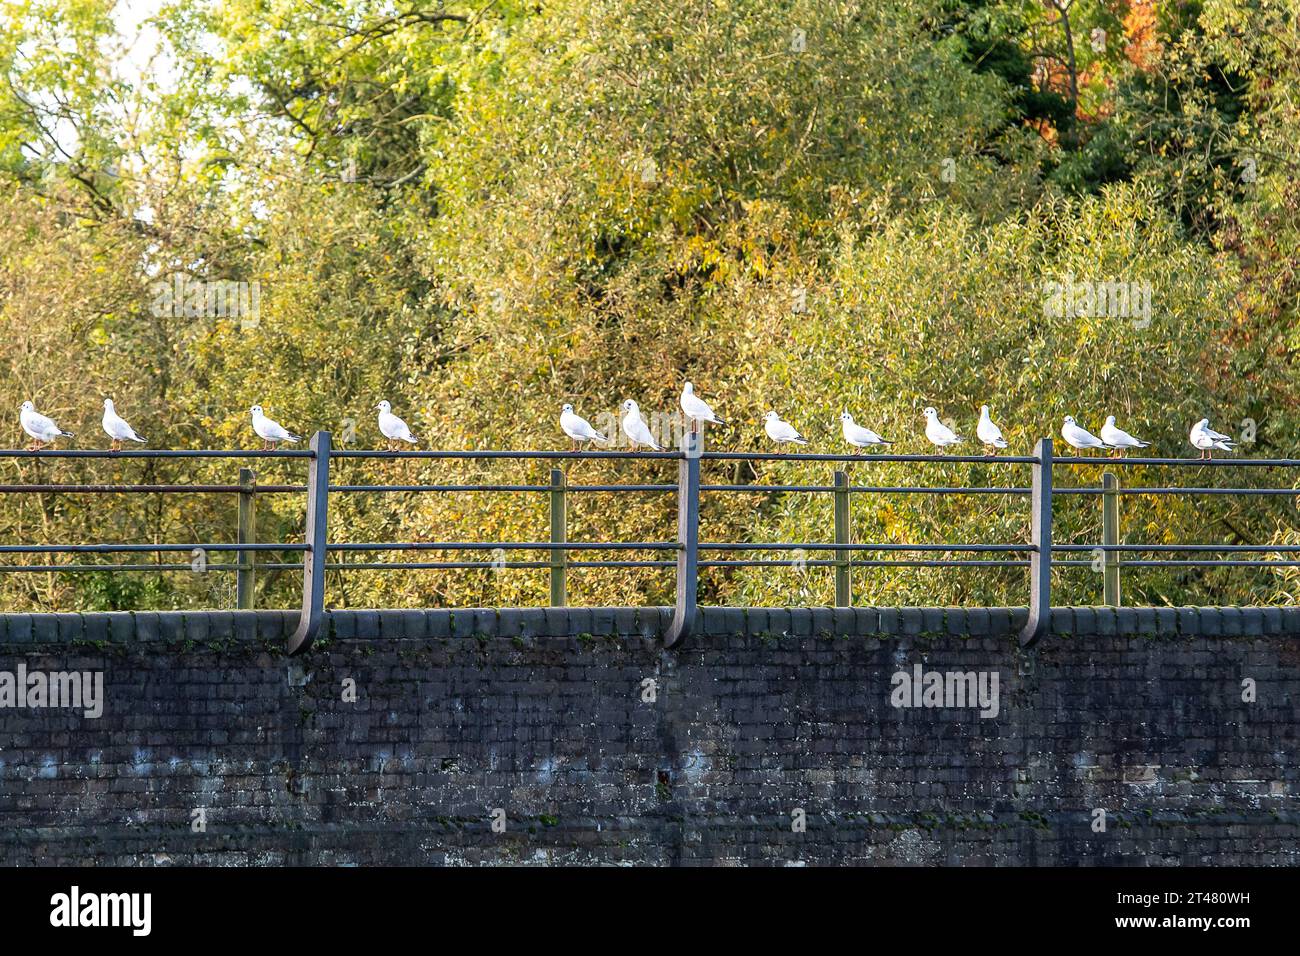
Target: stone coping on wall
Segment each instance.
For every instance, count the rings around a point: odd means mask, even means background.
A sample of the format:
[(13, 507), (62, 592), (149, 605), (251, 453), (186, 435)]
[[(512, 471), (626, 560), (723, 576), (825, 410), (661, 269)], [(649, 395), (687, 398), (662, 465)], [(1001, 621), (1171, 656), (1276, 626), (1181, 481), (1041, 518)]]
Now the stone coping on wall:
[[(568, 608), (488, 608), (413, 610), (330, 610), (319, 640), (391, 639), (624, 637), (654, 640), (661, 638), (673, 616), (671, 607)], [(900, 636), (1009, 637), (1018, 633), (1028, 615), (1025, 608), (864, 607), (846, 608), (700, 608), (696, 637), (737, 636)], [(298, 611), (178, 611), (140, 612), (0, 614), (0, 646), (88, 643), (279, 642), (295, 629)], [(1151, 608), (1067, 607), (1051, 609), (1051, 633), (1058, 636), (1199, 636), (1242, 637), (1300, 636), (1300, 606), (1279, 607), (1173, 607)]]

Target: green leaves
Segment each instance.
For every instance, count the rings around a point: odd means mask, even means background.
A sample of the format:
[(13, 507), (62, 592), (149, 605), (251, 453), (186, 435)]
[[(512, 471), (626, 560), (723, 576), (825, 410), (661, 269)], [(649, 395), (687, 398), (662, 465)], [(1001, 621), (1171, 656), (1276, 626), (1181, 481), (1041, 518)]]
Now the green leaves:
[[(0, 25), (1, 226), (12, 241), (0, 251), (0, 387), (14, 399), (55, 397), (57, 414), (94, 436), (99, 394), (111, 392), (160, 446), (243, 445), (253, 401), (302, 433), (325, 427), (363, 447), (376, 442), (371, 407), (386, 396), (431, 446), (555, 448), (558, 405), (570, 400), (593, 421), (629, 396), (666, 415), (686, 376), (734, 423), (708, 434), (715, 448), (764, 447), (759, 416), (774, 406), (827, 450), (841, 448), (836, 416), (844, 406), (907, 450), (922, 451), (920, 408), (931, 403), (968, 431), (986, 401), (1018, 451), (1055, 432), (1066, 412), (1095, 428), (1103, 414), (1176, 455), (1194, 418), (1258, 422), (1258, 450), (1289, 455), (1300, 440), (1295, 352), (1300, 346), (1300, 174), (1296, 166), (1297, 27), (1285, 0), (1215, 0), (1162, 14), (1100, 2), (756, 0), (557, 0), (553, 3), (395, 3), (372, 0), (172, 0), (144, 26), (123, 20), (106, 0), (6, 0)], [(532, 539), (546, 532), (535, 502), (520, 496), (364, 496), (339, 498), (338, 517), (360, 539)], [(1026, 524), (1019, 499), (854, 496), (858, 536), (885, 541), (1023, 540)], [(529, 602), (546, 592), (542, 574), (343, 574), (330, 586), (341, 604)], [(82, 503), (52, 501), (38, 512), (46, 537), (223, 538), (231, 524), (220, 502), (131, 504), (106, 521)], [(1195, 541), (1294, 534), (1294, 514), (1261, 499), (1227, 511), (1183, 499), (1125, 501), (1133, 539)], [(711, 496), (704, 517), (712, 540), (825, 540), (830, 503), (813, 495)], [(873, 600), (1020, 602), (1022, 571), (894, 569), (858, 575)], [(671, 508), (653, 496), (595, 497), (572, 509), (574, 538), (658, 540), (671, 532)], [(257, 319), (155, 310), (153, 284), (176, 273), (201, 282), (259, 282)], [(829, 599), (831, 575), (812, 568), (796, 582), (791, 572), (710, 571), (707, 599), (761, 603)], [(205, 603), (217, 592), (195, 581), (119, 594), (59, 579), (27, 591), (2, 581), (15, 606), (138, 601)], [(667, 599), (667, 574), (634, 570), (573, 575), (574, 601), (639, 604)], [(1230, 582), (1244, 600), (1277, 583), (1262, 575), (1181, 576), (1150, 570), (1125, 587), (1152, 600), (1200, 600), (1206, 583)], [(391, 467), (392, 480), (544, 481), (529, 465)], [(993, 466), (949, 467), (925, 474), (890, 466), (863, 471), (863, 483), (1016, 482)], [(786, 465), (733, 469), (727, 480), (829, 482), (829, 469)], [(582, 464), (591, 481), (671, 480), (660, 464)], [(265, 506), (266, 534), (296, 534), (301, 503), (285, 497)], [(1061, 506), (1062, 533), (1091, 541), (1098, 517), (1080, 500)], [(159, 58), (152, 68), (127, 69), (123, 49), (156, 28)], [(35, 511), (12, 499), (0, 511), (13, 534), (33, 535)], [(1105, 308), (1050, 307), (1067, 287), (1091, 298), (1100, 282)], [(1063, 571), (1066, 593), (1087, 602), (1101, 583)], [(268, 598), (291, 604), (293, 582), (267, 575)]]

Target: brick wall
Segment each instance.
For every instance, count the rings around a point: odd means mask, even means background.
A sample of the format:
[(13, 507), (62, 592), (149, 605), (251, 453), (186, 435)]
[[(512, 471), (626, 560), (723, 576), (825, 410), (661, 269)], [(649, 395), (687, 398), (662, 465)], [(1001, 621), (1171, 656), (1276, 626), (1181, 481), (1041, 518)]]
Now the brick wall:
[[(302, 658), (285, 658), (279, 648), (297, 615), (280, 613), (0, 616), (0, 671), (103, 671), (107, 703), (98, 720), (67, 710), (0, 709), (0, 862), (7, 864), (609, 863), (694, 864), (1299, 864), (1297, 729), (1300, 712), (1300, 610), (1169, 609), (1158, 612), (1056, 609), (1052, 634), (1033, 652), (1018, 651), (1013, 636), (1024, 610), (867, 609), (848, 611), (711, 611), (683, 649), (664, 652), (656, 642), (669, 614), (660, 609), (511, 612), (333, 612), (323, 643)], [(894, 708), (892, 676), (922, 670), (998, 673), (999, 713), (986, 720), (973, 708)], [(1106, 810), (1106, 832), (1093, 832), (1097, 809)], [(1242, 700), (1245, 679), (1254, 681), (1255, 701)], [(791, 828), (800, 809), (807, 830)]]

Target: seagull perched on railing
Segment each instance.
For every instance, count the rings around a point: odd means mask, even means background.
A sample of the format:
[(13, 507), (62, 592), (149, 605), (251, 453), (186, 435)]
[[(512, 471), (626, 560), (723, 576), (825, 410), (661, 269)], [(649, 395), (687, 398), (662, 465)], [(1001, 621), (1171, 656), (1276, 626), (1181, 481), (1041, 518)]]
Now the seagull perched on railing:
[(1008, 444), (1003, 437), (1000, 428), (990, 420), (989, 405), (982, 405), (980, 417), (976, 430), (977, 436), (986, 447), (992, 447), (995, 455), (998, 449), (1006, 448)]
[(400, 418), (392, 413), (390, 403), (386, 400), (381, 400), (376, 407), (378, 411), (378, 425), (381, 432), (389, 441), (390, 449), (395, 441), (404, 441), (415, 445), (418, 441), (412, 434), (406, 423)]
[(1212, 450), (1217, 449), (1227, 452), (1233, 451), (1236, 443), (1228, 436), (1208, 428), (1208, 418), (1203, 418), (1194, 425), (1189, 434), (1189, 442), (1199, 450), (1201, 459), (1212, 460)]
[(574, 443), (574, 449), (577, 450), (581, 442), (588, 441), (598, 441), (604, 444), (609, 440), (601, 433), (593, 428), (586, 420), (574, 413), (573, 404), (566, 403), (562, 407), (560, 422), (561, 427), (564, 432)]
[(1104, 443), (1085, 429), (1078, 425), (1074, 417), (1066, 415), (1064, 419), (1061, 434), (1064, 440), (1077, 450), (1094, 449), (1100, 449), (1105, 447)]
[(766, 433), (775, 443), (792, 443), (807, 446), (808, 442), (793, 425), (781, 419), (777, 412), (769, 410), (764, 417), (764, 426)]
[(58, 437), (73, 437), (72, 433), (64, 432), (56, 425), (54, 421), (36, 411), (31, 401), (24, 401), (20, 408), (20, 422), (25, 432), (35, 440), (29, 449), (36, 450), (51, 442)]
[(926, 407), (923, 411), (926, 421), (925, 433), (927, 438), (940, 449), (964, 442), (965, 438), (959, 436), (951, 429), (939, 420), (936, 409), (932, 407)]
[(622, 427), (625, 434), (632, 442), (634, 451), (638, 445), (645, 445), (656, 451), (662, 450), (655, 440), (648, 426), (643, 418), (635, 401), (629, 399), (624, 401), (622, 407), (625, 413), (622, 423)]
[(680, 405), (687, 418), (691, 423), (692, 432), (697, 431), (699, 424), (704, 422), (722, 425), (726, 424), (725, 420), (718, 418), (708, 405), (694, 393), (692, 382), (686, 381), (680, 397)]
[(1116, 427), (1115, 423), (1116, 417), (1112, 415), (1107, 417), (1100, 431), (1100, 437), (1105, 444), (1116, 450), (1117, 456), (1123, 456), (1129, 448), (1144, 448), (1149, 446), (1150, 442), (1143, 441)]
[(847, 410), (843, 410), (840, 417), (845, 441), (856, 449), (865, 448), (875, 445), (886, 444), (892, 444), (892, 441), (885, 439), (871, 429), (858, 425)]
[(111, 446), (114, 451), (120, 450), (122, 440), (129, 440), (139, 443), (146, 443), (146, 439), (138, 436), (129, 424), (116, 413), (114, 403), (111, 399), (105, 399), (102, 425), (104, 430), (112, 440)]
[(301, 441), (301, 437), (291, 434), (278, 423), (265, 416), (263, 409), (260, 405), (254, 405), (251, 409), (253, 428), (257, 435), (263, 439), (267, 450), (273, 450), (276, 444), (283, 441), (293, 443)]

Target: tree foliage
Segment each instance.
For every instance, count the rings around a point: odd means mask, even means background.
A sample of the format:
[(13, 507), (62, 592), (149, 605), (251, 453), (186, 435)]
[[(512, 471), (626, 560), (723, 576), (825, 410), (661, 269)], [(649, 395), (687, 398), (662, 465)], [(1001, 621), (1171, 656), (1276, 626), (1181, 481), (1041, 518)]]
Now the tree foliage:
[[(15, 414), (26, 398), (95, 447), (102, 399), (109, 396), (155, 447), (255, 447), (246, 412), (256, 402), (300, 434), (324, 427), (352, 447), (380, 447), (373, 405), (387, 397), (429, 448), (563, 448), (555, 421), (562, 402), (617, 433), (617, 404), (629, 396), (666, 421), (688, 376), (731, 423), (707, 433), (712, 448), (762, 447), (761, 413), (774, 407), (828, 451), (841, 448), (836, 417), (844, 407), (909, 451), (925, 451), (920, 408), (931, 403), (967, 433), (986, 402), (1018, 452), (1073, 414), (1095, 430), (1107, 413), (1169, 455), (1187, 454), (1186, 428), (1200, 416), (1252, 437), (1247, 453), (1294, 456), (1300, 434), (1297, 409), (1300, 31), (1289, 0), (1033, 0), (556, 0), (547, 4), (353, 0), (170, 0), (146, 16), (110, 0), (4, 0), (0, 7), (0, 316), (0, 386)], [(234, 499), (194, 495), (122, 499), (47, 493), (0, 500), (0, 521), (10, 542), (233, 540)], [(547, 534), (543, 495), (361, 493), (331, 499), (336, 540), (534, 540)], [(1024, 542), (1028, 525), (1023, 497), (854, 496), (855, 537), (888, 542)], [(12, 608), (222, 606), (234, 599), (229, 575), (45, 573), (0, 575)], [(1133, 542), (1294, 542), (1298, 515), (1291, 499), (1125, 498), (1124, 531)], [(385, 572), (331, 571), (330, 601), (340, 606), (539, 603), (547, 598), (541, 571)], [(703, 536), (714, 541), (827, 541), (831, 528), (828, 496), (757, 492), (706, 497)], [(1021, 568), (859, 570), (863, 601), (1022, 603)], [(1126, 572), (1127, 593), (1157, 603), (1276, 600), (1298, 593), (1287, 573), (1178, 568)], [(660, 540), (672, 535), (672, 496), (591, 494), (571, 501), (571, 539)], [(235, 481), (234, 464), (126, 461), (6, 463), (11, 481)], [(336, 478), (349, 483), (547, 482), (539, 464), (341, 461)], [(705, 598), (734, 603), (828, 602), (827, 570), (710, 570)], [(1058, 314), (1045, 307), (1053, 281), (1132, 282), (1150, 290), (1151, 316)], [(850, 466), (856, 484), (1027, 484), (1014, 465)], [(571, 573), (574, 603), (663, 603), (672, 578), (656, 568)], [(257, 288), (254, 315), (171, 308), (162, 291), (195, 282)], [(830, 483), (825, 466), (707, 464), (726, 483)], [(302, 535), (301, 495), (259, 495), (259, 536), (292, 542)], [(671, 481), (667, 462), (575, 463), (569, 481)], [(1058, 505), (1059, 538), (1095, 542), (1101, 517), (1094, 500), (1073, 495)], [(1099, 601), (1100, 577), (1085, 568), (1060, 571), (1067, 601)], [(277, 570), (260, 575), (262, 606), (292, 605), (296, 575)], [(259, 482), (300, 481), (301, 465), (259, 465)], [(1125, 471), (1127, 482), (1167, 483), (1161, 472)]]

